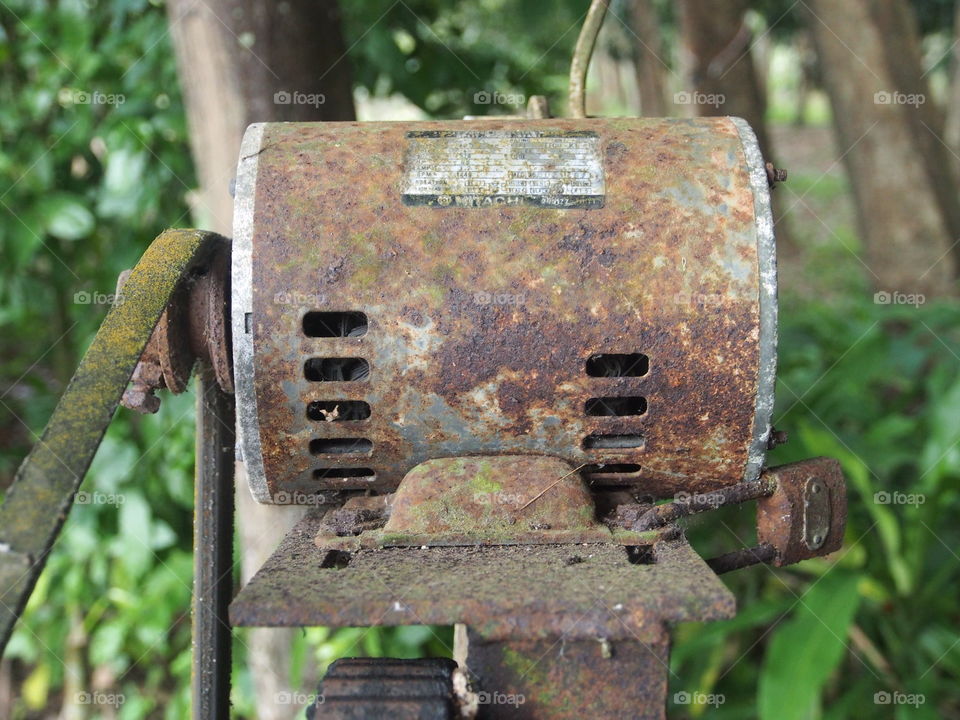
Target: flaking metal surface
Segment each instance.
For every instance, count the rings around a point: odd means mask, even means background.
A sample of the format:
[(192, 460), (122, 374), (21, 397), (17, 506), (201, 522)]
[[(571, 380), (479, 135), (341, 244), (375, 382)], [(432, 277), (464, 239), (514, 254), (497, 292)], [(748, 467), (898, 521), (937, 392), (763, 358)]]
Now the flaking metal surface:
[[(740, 127), (730, 119), (527, 121), (522, 127), (553, 131), (590, 129), (598, 134), (606, 176), (603, 208), (569, 209), (499, 205), (488, 207), (422, 207), (402, 204), (406, 132), (450, 128), (450, 123), (374, 123), (270, 124), (253, 128), (245, 143), (237, 200), (241, 210), (234, 262), (234, 336), (241, 435), (257, 498), (268, 501), (332, 489), (393, 490), (410, 467), (434, 456), (547, 453), (579, 466), (606, 463), (640, 465), (622, 481), (654, 496), (708, 490), (757, 476), (759, 447), (765, 444), (772, 387), (765, 380), (761, 360), (774, 354), (775, 319), (762, 324), (760, 296), (770, 299), (772, 248), (760, 249), (766, 221), (747, 157)], [(359, 337), (306, 338), (301, 320), (307, 311), (364, 312), (369, 319), (367, 333)], [(370, 365), (369, 375), (361, 381), (311, 382), (303, 374), (306, 359), (363, 357)], [(641, 377), (588, 377), (583, 365), (594, 353), (641, 353), (649, 357), (649, 370)], [(310, 401), (365, 400), (373, 410), (366, 421), (318, 422), (306, 417)], [(591, 397), (645, 397), (646, 412), (629, 416), (592, 416), (583, 407)], [(373, 442), (369, 456), (314, 456), (308, 449), (312, 438), (359, 438)], [(593, 434), (639, 435), (643, 441), (635, 448), (584, 449), (584, 439)], [(368, 477), (317, 478), (315, 469), (359, 468), (373, 471)], [(471, 129), (513, 129), (509, 121), (478, 121)]]
[(329, 561), (312, 543), (321, 522), (319, 512), (313, 511), (286, 536), (279, 548), (232, 603), (230, 614), (234, 626), (355, 626), (465, 623), (488, 639), (566, 635), (573, 638), (639, 639), (657, 637), (666, 623), (731, 617), (736, 606), (733, 596), (682, 538), (654, 545), (654, 564), (632, 564), (623, 546), (608, 544), (450, 548), (392, 548), (352, 552), (347, 563)]

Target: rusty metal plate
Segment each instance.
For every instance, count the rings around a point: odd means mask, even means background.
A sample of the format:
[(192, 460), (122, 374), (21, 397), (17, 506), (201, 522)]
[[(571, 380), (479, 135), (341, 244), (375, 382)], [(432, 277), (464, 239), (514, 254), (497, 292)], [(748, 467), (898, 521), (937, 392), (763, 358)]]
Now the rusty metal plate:
[(650, 563), (631, 561), (627, 547), (601, 544), (451, 548), (396, 548), (332, 554), (319, 551), (313, 544), (321, 519), (315, 509), (289, 533), (278, 549), (231, 604), (230, 617), (233, 626), (355, 626), (465, 623), (489, 640), (519, 637), (566, 636), (572, 638), (642, 639), (659, 637), (665, 623), (733, 617), (735, 598), (684, 540), (663, 541), (654, 546)]
[(657, 638), (611, 642), (606, 637), (575, 640), (568, 638), (525, 639), (517, 638), (506, 641), (488, 642), (474, 633), (468, 633), (467, 670), (487, 702), (479, 704), (478, 718), (485, 720), (515, 720), (520, 717), (541, 720), (582, 720), (596, 718), (629, 718), (633, 720), (664, 720), (667, 696), (670, 639), (665, 631)]
[[(743, 122), (727, 118), (376, 123), (264, 124), (247, 130), (238, 171), (233, 263), (233, 331), (240, 439), (252, 489), (260, 501), (276, 502), (332, 490), (392, 491), (410, 468), (433, 457), (500, 454), (552, 454), (582, 468), (594, 484), (620, 484), (657, 496), (704, 491), (756, 477), (762, 464), (772, 408), (776, 329), (775, 276), (767, 177), (752, 133)], [(579, 133), (595, 142), (602, 168), (603, 207), (467, 202), (471, 198), (524, 196), (519, 185), (476, 185), (490, 152), (464, 155), (469, 175), (442, 204), (405, 204), (414, 167), (431, 151), (416, 149), (424, 134), (454, 129), (491, 133), (526, 131), (559, 137)], [(537, 175), (550, 165), (549, 156), (532, 175), (521, 167), (517, 181), (534, 180), (527, 195), (543, 194)], [(573, 184), (546, 187), (546, 199), (573, 196)], [(579, 191), (596, 196), (601, 181), (587, 177)], [(450, 150), (437, 150), (440, 159), (449, 162)]]
[(594, 131), (581, 130), (551, 131), (529, 129), (525, 130), (426, 130), (406, 132), (407, 151), (402, 199), (408, 205), (469, 207), (478, 208), (496, 205), (529, 205), (562, 209), (602, 207), (605, 198), (603, 165), (598, 134)]

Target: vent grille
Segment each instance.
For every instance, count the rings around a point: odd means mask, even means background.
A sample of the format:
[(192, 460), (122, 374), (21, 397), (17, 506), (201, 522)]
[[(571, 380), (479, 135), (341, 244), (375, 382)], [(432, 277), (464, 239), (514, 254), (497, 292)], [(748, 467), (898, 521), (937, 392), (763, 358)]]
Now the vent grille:
[[(606, 433), (603, 428), (610, 420), (600, 420), (594, 425), (595, 431), (582, 439), (582, 450), (597, 457), (595, 462), (582, 467), (582, 476), (590, 485), (629, 485), (641, 480), (641, 465), (635, 462), (627, 462), (646, 449), (646, 439), (640, 431), (632, 432), (623, 430), (623, 421)], [(596, 353), (587, 358), (584, 368), (585, 375), (592, 378), (636, 378), (646, 376), (650, 370), (649, 357), (643, 353)], [(584, 402), (584, 415), (593, 418), (643, 418), (647, 415), (648, 403), (646, 397), (634, 394), (594, 396)]]
[[(319, 464), (312, 472), (314, 480), (346, 489), (359, 489), (370, 485), (376, 478), (375, 469), (363, 466), (344, 466), (357, 459), (371, 457), (373, 450), (372, 440), (362, 437), (315, 437), (309, 441), (309, 451)], [(339, 338), (358, 338), (362, 348), (363, 338), (367, 335), (369, 327), (368, 315), (359, 311), (312, 311), (303, 315), (302, 330), (305, 337), (319, 339), (320, 343)], [(371, 369), (368, 360), (362, 357), (319, 356), (307, 358), (304, 364), (304, 376), (308, 381), (320, 383), (359, 383), (369, 380)], [(372, 410), (368, 402), (357, 399), (342, 398), (317, 400), (307, 404), (306, 413), (308, 419), (317, 422), (316, 432), (322, 435), (327, 423), (360, 422), (370, 419)]]

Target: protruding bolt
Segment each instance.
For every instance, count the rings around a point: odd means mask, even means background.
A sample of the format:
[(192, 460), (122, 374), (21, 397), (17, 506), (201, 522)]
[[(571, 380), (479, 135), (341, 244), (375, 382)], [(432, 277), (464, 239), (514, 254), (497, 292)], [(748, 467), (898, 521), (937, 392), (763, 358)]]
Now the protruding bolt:
[(788, 432), (779, 430), (772, 428), (768, 441), (768, 450), (772, 450), (775, 448), (788, 442)]
[(767, 162), (765, 166), (769, 187), (772, 189), (777, 183), (786, 181), (788, 174), (786, 169), (778, 168), (774, 167), (773, 163)]

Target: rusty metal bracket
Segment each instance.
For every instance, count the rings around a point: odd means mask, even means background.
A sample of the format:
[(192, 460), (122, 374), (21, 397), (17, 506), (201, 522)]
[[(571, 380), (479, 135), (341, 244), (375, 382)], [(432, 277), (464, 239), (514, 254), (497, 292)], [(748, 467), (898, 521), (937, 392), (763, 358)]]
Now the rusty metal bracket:
[(25, 605), (64, 522), (83, 479), (157, 321), (181, 282), (206, 266), (217, 244), (224, 240), (213, 233), (183, 229), (165, 231), (151, 244), (125, 283), (121, 301), (112, 306), (40, 438), (19, 469), (0, 511), (0, 654), (4, 648), (17, 618)]
[[(209, 261), (201, 273), (194, 275), (176, 289), (155, 328), (120, 402), (129, 409), (143, 413), (156, 413), (161, 402), (154, 392), (165, 388), (177, 395), (185, 391), (194, 365), (199, 360), (209, 366), (218, 385), (226, 393), (233, 393), (231, 337), (227, 301), (230, 295), (230, 242), (220, 237)], [(118, 280), (118, 295), (122, 291), (130, 271), (124, 271)]]
[(631, 529), (641, 532), (664, 526), (687, 516), (757, 499), (758, 546), (729, 552), (707, 561), (718, 574), (760, 563), (771, 563), (780, 566), (831, 553), (840, 548), (846, 519), (845, 485), (839, 462), (829, 458), (814, 458), (799, 462), (764, 470), (758, 481), (731, 485), (714, 491), (681, 497), (674, 501), (649, 508), (632, 522)]
[(629, 546), (649, 545), (672, 536), (673, 528), (664, 525), (644, 531), (624, 527), (615, 521), (599, 522), (592, 495), (576, 468), (557, 458), (542, 456), (508, 456), (436, 458), (414, 467), (403, 479), (396, 493), (378, 497), (354, 498), (343, 507), (328, 511), (315, 542), (320, 549), (347, 551), (388, 547), (499, 545), (530, 545), (611, 542)]
[(780, 567), (814, 557), (826, 555), (839, 549), (842, 543), (847, 513), (845, 485), (839, 461), (820, 457), (767, 470), (766, 476), (775, 483), (775, 491), (769, 496), (758, 501), (757, 537), (761, 543), (766, 543), (777, 549), (773, 564)]
[(708, 565), (719, 574), (760, 563), (772, 564), (778, 567), (829, 554), (839, 549), (842, 543), (847, 514), (845, 484), (839, 462), (831, 458), (819, 457), (769, 469), (760, 477), (770, 491), (758, 498), (757, 515), (758, 546), (730, 552), (707, 561)]
[(318, 550), (313, 542), (324, 519), (316, 508), (288, 534), (279, 548), (231, 603), (230, 616), (233, 626), (350, 626), (466, 623), (490, 640), (523, 636), (627, 639), (659, 637), (661, 625), (682, 621), (718, 619), (733, 616), (735, 599), (682, 536), (636, 550), (612, 543), (451, 547), (389, 547), (351, 552)]

